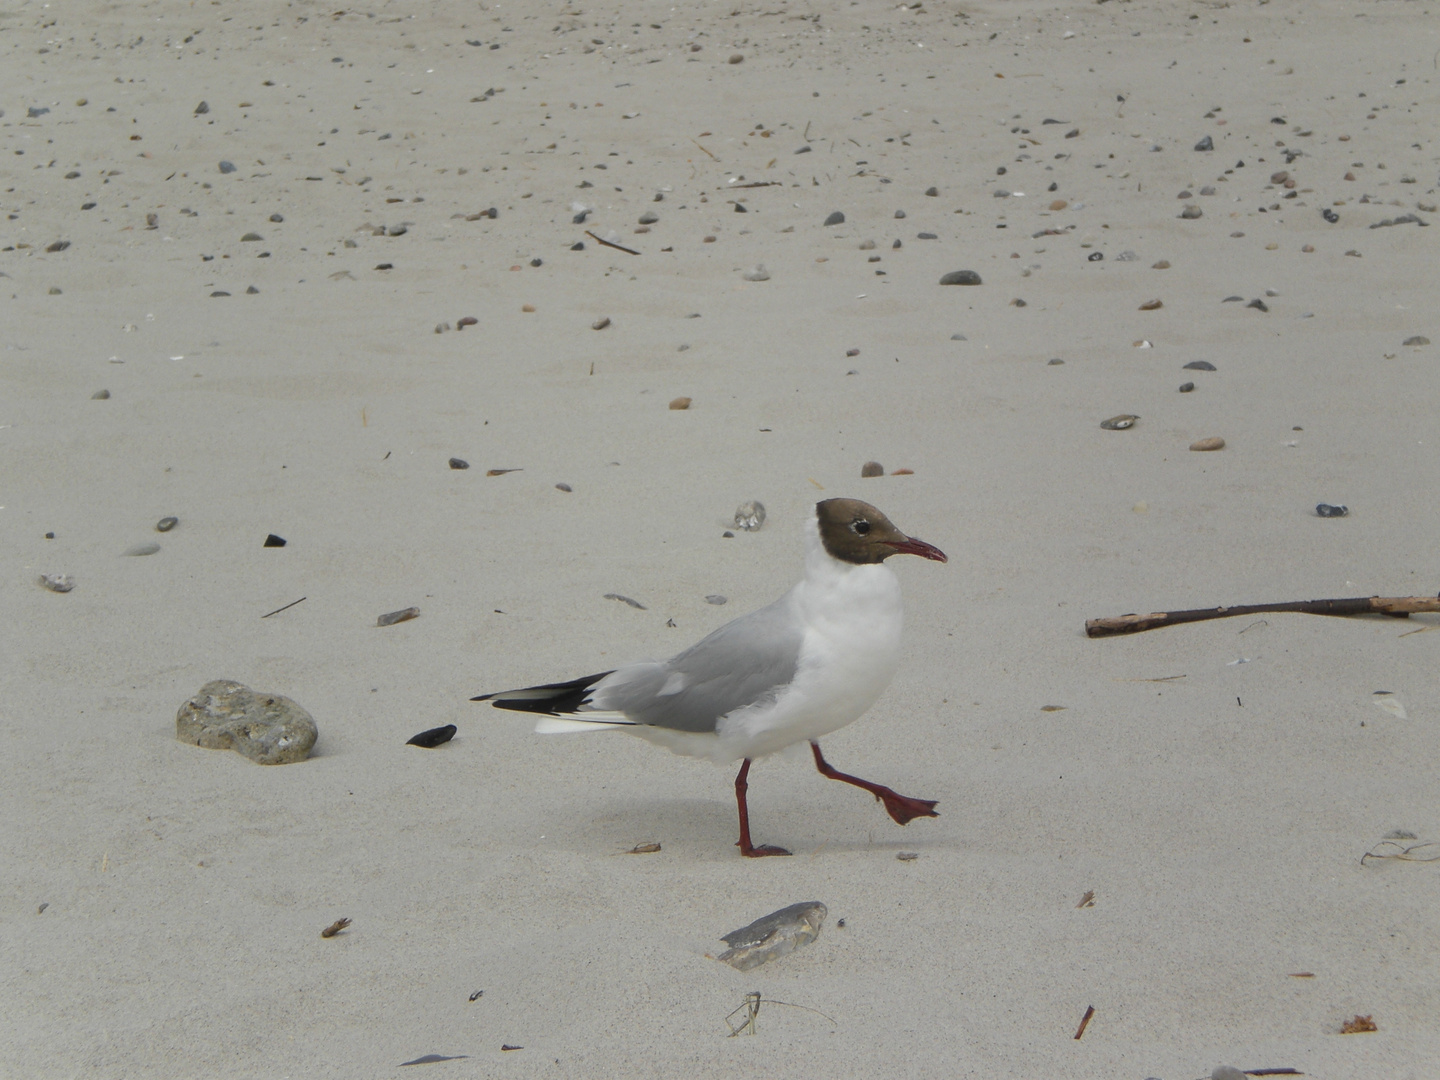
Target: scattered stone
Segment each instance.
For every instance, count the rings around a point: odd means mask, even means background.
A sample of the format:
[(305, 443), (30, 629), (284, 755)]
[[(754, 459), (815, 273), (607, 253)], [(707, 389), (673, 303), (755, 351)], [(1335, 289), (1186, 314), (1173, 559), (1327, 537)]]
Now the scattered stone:
[(47, 295), (62, 295), (63, 291), (57, 286), (50, 286), (47, 291)]
[(846, 219), (844, 213), (839, 211), (834, 211), (827, 216), (824, 222), (824, 226), (832, 226), (844, 223)]
[(1103, 261), (1104, 255), (1102, 252), (1096, 251), (1091, 253), (1087, 257), (1087, 261), (1096, 262)]
[(744, 57), (741, 53), (736, 53), (731, 55), (728, 59), (728, 64), (738, 64), (743, 62)]
[(1244, 297), (1237, 295), (1230, 295), (1223, 299), (1221, 303), (1238, 302), (1243, 302)]
[(1190, 220), (1197, 219), (1203, 216), (1203, 212), (1201, 208), (1192, 204), (1185, 207), (1179, 216), (1182, 219)]
[(259, 291), (257, 287), (253, 285), (247, 286), (246, 293), (248, 295), (258, 295)]
[(1324, 503), (1320, 503), (1316, 506), (1315, 511), (1318, 516), (1328, 518), (1348, 516), (1348, 507), (1343, 505), (1335, 505)]
[(933, 197), (938, 197), (938, 188), (933, 186), (926, 189), (924, 193), (926, 196)]
[(111, 395), (110, 391), (107, 389), (102, 389), (95, 392), (91, 395), (91, 400), (106, 400), (110, 399)]
[(380, 627), (388, 626), (418, 618), (421, 610), (417, 607), (408, 607), (408, 608), (384, 614), (378, 617), (376, 625)]
[(457, 726), (450, 724), (424, 731), (408, 739), (405, 745), (414, 745), (426, 748), (435, 748), (449, 742), (457, 732)]
[(872, 239), (868, 239), (861, 242), (858, 246), (858, 250), (871, 250), (875, 249), (876, 245), (875, 241)]
[(214, 290), (210, 295), (211, 298), (217, 298), (230, 297), (231, 295), (228, 291), (218, 290)]
[(1430, 339), (1422, 335), (1416, 335), (1405, 339), (1402, 343), (1403, 346), (1423, 346), (1431, 344)]
[(673, 399), (669, 403), (668, 408), (673, 411), (679, 411), (688, 410), (692, 402), (692, 398), (684, 396)]
[(1213, 138), (1208, 134), (1195, 144), (1194, 149), (1196, 151), (1203, 152), (1212, 151), (1214, 148)]
[(281, 695), (255, 692), (233, 680), (215, 680), (204, 685), (197, 695), (181, 706), (176, 717), (177, 740), (206, 748), (233, 749), (261, 765), (283, 764), (303, 760), (308, 756), (319, 734), (312, 716), (294, 701)]
[(458, 330), (462, 330), (467, 326), (478, 325), (478, 318), (471, 316), (466, 316), (458, 319), (456, 325)]
[(917, 234), (917, 238), (923, 240), (938, 240), (938, 234), (931, 232), (921, 232)]
[(597, 331), (602, 330), (610, 326), (611, 322), (610, 318), (607, 316), (598, 320), (592, 324), (592, 329)]
[(1177, 198), (1183, 200), (1194, 198), (1193, 193), (1186, 189), (1177, 194)]
[(1216, 366), (1211, 362), (1203, 360), (1197, 360), (1186, 363), (1183, 367), (1183, 370), (1213, 371), (1217, 370)]
[(434, 329), (434, 334), (442, 334), (448, 332), (452, 329), (451, 324), (447, 322), (437, 323)]
[(1138, 261), (1139, 256), (1133, 250), (1127, 250), (1122, 252), (1116, 257), (1116, 261), (1121, 262), (1125, 262)]
[(897, 209), (894, 213), (894, 218), (898, 220), (907, 218), (906, 212), (902, 209)]
[(709, 604), (719, 606), (728, 603), (728, 598), (719, 594), (710, 594), (705, 597), (705, 601)]
[(1180, 385), (1179, 390), (1180, 393), (1191, 393), (1195, 388), (1195, 384), (1192, 382), (1185, 382)]
[(1066, 362), (1060, 358), (1053, 358), (1047, 361), (1048, 366), (1055, 366), (1062, 365)]
[(740, 971), (748, 971), (766, 962), (784, 956), (816, 939), (828, 913), (827, 906), (819, 902), (804, 902), (785, 907), (723, 936), (721, 940), (731, 947), (717, 958)]
[(1060, 211), (1064, 209), (1068, 206), (1067, 200), (1061, 199), (1055, 199), (1049, 205), (1049, 211)]
[(1108, 430), (1125, 430), (1132, 427), (1139, 417), (1133, 414), (1119, 414), (1100, 423), (1100, 428)]
[(845, 357), (851, 357), (858, 356), (861, 351), (857, 348), (846, 349)]
[(750, 500), (740, 505), (734, 513), (734, 524), (739, 528), (746, 531), (755, 531), (762, 527), (766, 519), (766, 509), (763, 503), (757, 500)]
[(659, 215), (652, 211), (648, 211), (639, 216), (638, 223), (642, 225), (649, 225), (658, 223), (659, 219)]
[(270, 532), (262, 545), (267, 548), (280, 548), (286, 546), (287, 542), (284, 538)]
[(1169, 269), (1171, 265), (1168, 260), (1160, 260), (1153, 264), (1152, 265), (1151, 269), (1162, 270)]
[(164, 533), (173, 530), (178, 524), (178, 518), (170, 515), (159, 520), (155, 527), (158, 532)]
[(1268, 305), (1263, 300), (1256, 298), (1247, 303), (1245, 307), (1265, 312), (1269, 311)]
[(811, 152), (812, 148), (807, 145), (796, 149), (793, 153), (797, 155)]
[(568, 493), (574, 492), (572, 486), (567, 483), (561, 482), (554, 485), (557, 490)]
[(522, 313), (534, 313), (536, 309), (535, 305), (527, 303), (522, 305), (521, 309)]
[(919, 853), (915, 852), (910, 852), (902, 851), (897, 853), (896, 857), (898, 861), (908, 862), (917, 860), (919, 857)]
[(622, 602), (633, 608), (640, 610), (648, 610), (645, 605), (629, 597), (616, 593), (608, 593), (603, 595), (603, 598)]
[(241, 242), (256, 242), (263, 241), (263, 237), (259, 234), (252, 231), (244, 234), (241, 238)]
[(1200, 196), (1212, 196), (1216, 194), (1216, 188), (1212, 185), (1205, 185), (1200, 190)]
[(141, 557), (151, 555), (160, 551), (160, 544), (153, 542), (145, 542), (140, 544), (134, 545), (122, 552), (122, 556), (131, 557)]
[(1139, 310), (1145, 311), (1156, 310), (1163, 307), (1163, 302), (1158, 299), (1154, 299), (1141, 304)]
[(1221, 450), (1225, 445), (1225, 439), (1218, 437), (1209, 437), (1198, 440), (1190, 444), (1189, 450), (1200, 452)]
[(1321, 211), (1322, 217), (1325, 221), (1332, 224), (1338, 222), (1339, 216), (1335, 211), (1329, 208), (1323, 208)]
[(742, 278), (747, 281), (756, 282), (761, 282), (770, 280), (770, 275), (763, 264), (759, 264), (753, 268), (742, 273)]
[(67, 249), (71, 246), (71, 242), (67, 240), (59, 240), (48, 245), (45, 250), (49, 253), (55, 253), (63, 251)]
[(957, 341), (967, 341), (968, 337), (962, 333), (956, 333), (952, 334), (950, 340)]
[(1290, 177), (1288, 171), (1282, 170), (1272, 174), (1270, 178), (1270, 183), (1278, 185), (1283, 185)]
[(70, 574), (43, 574), (40, 579), (41, 584), (52, 592), (65, 593), (71, 591), (75, 586), (75, 580)]
[(881, 477), (885, 475), (885, 471), (883, 467), (880, 463), (873, 461), (869, 461), (862, 466), (861, 473), (861, 478), (866, 478)]
[(1014, 306), (1018, 308), (1022, 308), (1028, 306), (1026, 301), (1021, 298), (1015, 298), (1010, 302), (1010, 306)]
[(469, 468), (470, 464), (466, 460), (455, 457), (449, 458), (449, 467), (453, 470), (464, 470)]
[(959, 270), (946, 273), (941, 278), (939, 284), (944, 285), (981, 285), (981, 278), (977, 271), (970, 270)]

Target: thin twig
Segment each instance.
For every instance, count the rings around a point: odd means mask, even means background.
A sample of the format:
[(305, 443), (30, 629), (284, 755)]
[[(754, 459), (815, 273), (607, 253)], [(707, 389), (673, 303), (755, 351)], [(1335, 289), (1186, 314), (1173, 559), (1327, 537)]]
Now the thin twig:
[(1087, 620), (1086, 625), (1087, 637), (1101, 637), (1138, 632), (1163, 626), (1252, 614), (1284, 612), (1342, 616), (1377, 613), (1403, 618), (1413, 613), (1440, 612), (1440, 598), (1423, 596), (1393, 597), (1371, 597), (1339, 598), (1269, 604), (1245, 605), (1128, 615)]
[(585, 234), (604, 246), (610, 247), (633, 255), (640, 255), (641, 253), (608, 240), (601, 238), (589, 230), (585, 230)]
[(1088, 1024), (1096, 1011), (1093, 1006), (1088, 1006), (1083, 1016), (1079, 1026), (1073, 1038), (1076, 1040), (1080, 1040), (1084, 1033)]
[(714, 160), (718, 162), (718, 158), (706, 148), (692, 137), (691, 141), (699, 148)]
[(273, 615), (285, 611), (303, 601), (308, 597), (301, 597), (301, 598), (293, 602), (262, 616), (262, 619), (271, 617)]

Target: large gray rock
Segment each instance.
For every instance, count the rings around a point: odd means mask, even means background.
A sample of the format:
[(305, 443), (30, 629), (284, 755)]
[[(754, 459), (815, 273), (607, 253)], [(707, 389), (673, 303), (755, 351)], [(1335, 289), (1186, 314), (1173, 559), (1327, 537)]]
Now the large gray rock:
[(305, 760), (317, 740), (318, 730), (312, 717), (294, 701), (281, 695), (255, 692), (232, 680), (215, 680), (204, 685), (199, 693), (182, 705), (176, 716), (177, 738), (181, 741), (206, 748), (233, 749), (260, 764), (282, 764)]

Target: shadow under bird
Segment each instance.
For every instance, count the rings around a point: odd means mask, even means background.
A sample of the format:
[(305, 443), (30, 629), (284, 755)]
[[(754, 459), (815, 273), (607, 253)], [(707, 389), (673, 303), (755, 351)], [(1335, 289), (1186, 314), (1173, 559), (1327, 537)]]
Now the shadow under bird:
[(860, 718), (874, 703), (895, 675), (900, 655), (902, 608), (899, 581), (884, 561), (897, 553), (948, 562), (938, 547), (900, 532), (880, 510), (861, 500), (839, 498), (820, 501), (806, 527), (804, 578), (776, 602), (726, 624), (670, 660), (637, 662), (580, 679), (476, 696), (499, 708), (539, 714), (537, 734), (622, 730), (680, 753), (724, 763), (743, 760), (735, 782), (742, 855), (751, 857), (791, 854), (781, 847), (752, 844), (746, 798), (751, 761), (808, 740), (819, 773), (871, 791), (897, 823), (934, 815), (936, 802), (902, 796), (889, 788), (835, 770), (822, 756), (818, 739)]

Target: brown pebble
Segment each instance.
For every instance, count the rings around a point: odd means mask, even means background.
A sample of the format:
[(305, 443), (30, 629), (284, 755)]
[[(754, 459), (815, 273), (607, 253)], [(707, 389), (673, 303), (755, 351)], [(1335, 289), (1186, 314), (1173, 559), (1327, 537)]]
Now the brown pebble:
[(611, 321), (609, 317), (603, 317), (592, 324), (592, 330), (602, 330), (611, 325)]
[(1273, 184), (1284, 184), (1290, 177), (1288, 171), (1281, 170), (1272, 174), (1269, 181)]
[(1162, 270), (1169, 269), (1171, 265), (1168, 260), (1161, 259), (1154, 264), (1152, 264), (1152, 269)]
[(533, 304), (523, 304), (521, 310), (525, 313), (533, 313), (537, 310)]
[(567, 483), (561, 482), (554, 485), (557, 490), (568, 493), (573, 492), (572, 486)]
[(1315, 250), (1314, 246), (1309, 244), (1302, 245), (1301, 251), (1304, 253), (1313, 253)]
[(692, 403), (692, 398), (684, 396), (671, 400), (668, 407), (671, 410), (679, 411), (688, 409)]
[(896, 476), (903, 476), (914, 475), (914, 470), (907, 468), (899, 468), (892, 471), (891, 475)]
[(1190, 445), (1189, 449), (1192, 451), (1214, 451), (1222, 449), (1225, 445), (1225, 440), (1220, 437), (1210, 437), (1198, 440)]
[(478, 318), (471, 316), (467, 316), (459, 319), (456, 324), (457, 327), (462, 329), (466, 326), (478, 325)]
[(862, 478), (880, 477), (885, 475), (884, 467), (879, 463), (874, 461), (869, 461), (862, 466), (861, 473)]
[(384, 614), (377, 618), (377, 626), (388, 626), (417, 618), (420, 614), (418, 607), (411, 607), (404, 609)]
[(850, 348), (852, 349), (847, 349), (845, 354), (847, 357), (851, 357), (858, 356), (860, 352), (859, 348)]
[(1053, 200), (1049, 205), (1049, 210), (1054, 211), (1059, 211), (1065, 209), (1068, 205), (1067, 200), (1061, 199)]
[(1145, 311), (1156, 310), (1163, 307), (1163, 302), (1158, 299), (1154, 299), (1141, 304), (1139, 310)]
[(323, 938), (332, 938), (340, 933), (351, 925), (351, 919), (342, 917), (320, 932)]
[(742, 54), (737, 53), (731, 55), (728, 60), (728, 63), (733, 64), (738, 64), (743, 62), (744, 58)]
[(716, 242), (716, 237), (712, 235), (708, 235), (703, 238), (703, 243), (712, 243)]
[(1348, 172), (1344, 174), (1343, 179), (1347, 181), (1352, 181), (1357, 180), (1353, 172)]

